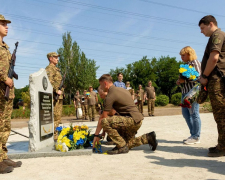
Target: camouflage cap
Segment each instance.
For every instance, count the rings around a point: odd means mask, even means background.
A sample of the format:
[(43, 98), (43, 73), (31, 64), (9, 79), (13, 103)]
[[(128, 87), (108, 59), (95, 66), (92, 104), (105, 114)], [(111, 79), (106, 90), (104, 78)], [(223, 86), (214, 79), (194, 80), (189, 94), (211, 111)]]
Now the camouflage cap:
[(6, 20), (4, 16), (0, 14), (0, 21), (4, 21), (8, 23), (12, 23), (11, 22), (10, 20)]
[(51, 52), (47, 54), (47, 58), (52, 57), (59, 57), (60, 55), (55, 52)]

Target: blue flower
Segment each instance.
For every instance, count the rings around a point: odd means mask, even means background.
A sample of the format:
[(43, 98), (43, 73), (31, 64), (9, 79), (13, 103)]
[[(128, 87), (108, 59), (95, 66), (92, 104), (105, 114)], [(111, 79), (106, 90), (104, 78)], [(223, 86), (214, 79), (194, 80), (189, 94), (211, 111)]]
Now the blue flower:
[(77, 141), (76, 145), (83, 145), (84, 144), (84, 140), (82, 139), (81, 139)]
[(62, 126), (59, 127), (58, 128), (57, 126), (56, 131), (61, 132), (62, 130)]
[(72, 142), (73, 140), (73, 135), (69, 135), (69, 138)]

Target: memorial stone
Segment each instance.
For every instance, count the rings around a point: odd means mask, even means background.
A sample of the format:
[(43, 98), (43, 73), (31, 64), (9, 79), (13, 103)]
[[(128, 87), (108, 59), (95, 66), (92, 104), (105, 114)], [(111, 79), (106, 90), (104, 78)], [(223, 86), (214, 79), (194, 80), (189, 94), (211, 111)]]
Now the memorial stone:
[(29, 129), (29, 150), (30, 152), (34, 152), (47, 147), (50, 146), (54, 147), (53, 131), (54, 133), (53, 106), (53, 93), (52, 95), (53, 90), (52, 86), (49, 80), (46, 72), (45, 69), (40, 69), (38, 72), (34, 73), (29, 76), (29, 85), (30, 91), (31, 107), (30, 120), (28, 125)]

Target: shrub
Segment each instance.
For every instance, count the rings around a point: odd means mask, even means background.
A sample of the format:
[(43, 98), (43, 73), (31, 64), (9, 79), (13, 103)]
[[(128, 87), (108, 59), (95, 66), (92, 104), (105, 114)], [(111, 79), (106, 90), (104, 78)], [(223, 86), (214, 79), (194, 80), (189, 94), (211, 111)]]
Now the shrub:
[(74, 105), (63, 105), (62, 116), (72, 116), (70, 115), (75, 116), (76, 114)]
[(160, 95), (156, 98), (155, 105), (158, 106), (166, 106), (169, 102), (169, 97), (165, 95)]
[(173, 94), (171, 98), (171, 103), (176, 106), (178, 106), (181, 102), (182, 93), (175, 93), (177, 94)]
[(18, 108), (20, 109), (13, 109), (13, 111), (11, 117), (12, 119), (21, 118), (29, 118), (30, 116), (30, 109), (26, 108), (27, 109), (23, 110), (23, 107)]

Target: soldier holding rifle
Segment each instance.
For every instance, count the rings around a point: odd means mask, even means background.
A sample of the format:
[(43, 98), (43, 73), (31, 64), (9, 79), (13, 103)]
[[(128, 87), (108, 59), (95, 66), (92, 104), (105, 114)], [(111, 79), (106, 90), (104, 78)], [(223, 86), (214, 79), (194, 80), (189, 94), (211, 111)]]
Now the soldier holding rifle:
[[(6, 145), (11, 129), (11, 116), (13, 108), (14, 90), (14, 85), (12, 77), (10, 78), (9, 78), (8, 74), (14, 74), (14, 70), (10, 67), (14, 67), (16, 48), (14, 51), (13, 56), (11, 56), (8, 45), (3, 41), (3, 37), (7, 36), (8, 30), (8, 24), (12, 22), (10, 21), (5, 19), (3, 15), (0, 15), (0, 174), (12, 172), (15, 167), (20, 167), (22, 163), (21, 161), (15, 162), (9, 159), (7, 155), (7, 149)], [(8, 94), (6, 93), (6, 89), (8, 89)], [(10, 68), (11, 70), (12, 73), (10, 73)]]
[(58, 58), (60, 55), (55, 52), (52, 52), (47, 54), (47, 57), (49, 61), (49, 65), (46, 67), (46, 71), (50, 82), (53, 87), (54, 111), (54, 140), (57, 140), (58, 135), (56, 129), (58, 126), (61, 120), (62, 109), (63, 103), (63, 94), (62, 81), (63, 80), (62, 77), (60, 69), (55, 66), (58, 64)]

